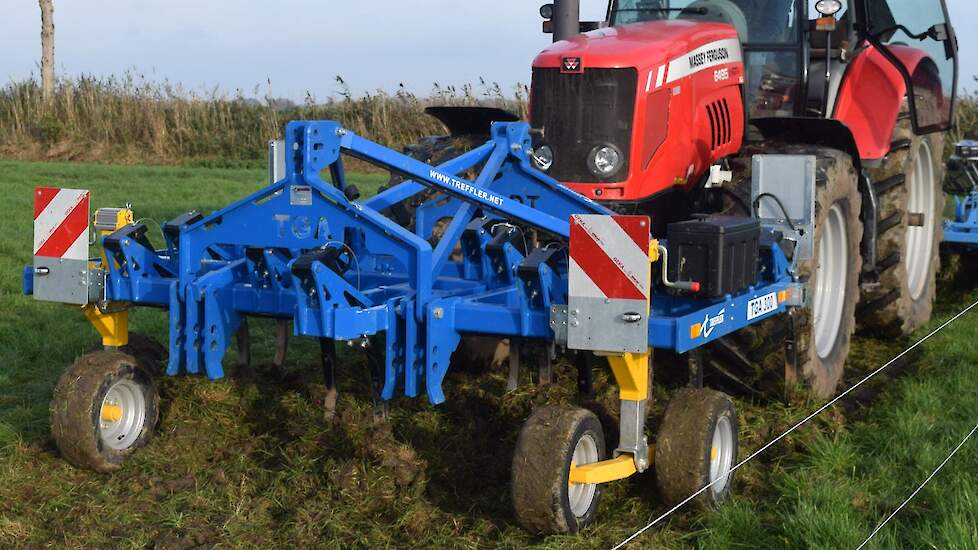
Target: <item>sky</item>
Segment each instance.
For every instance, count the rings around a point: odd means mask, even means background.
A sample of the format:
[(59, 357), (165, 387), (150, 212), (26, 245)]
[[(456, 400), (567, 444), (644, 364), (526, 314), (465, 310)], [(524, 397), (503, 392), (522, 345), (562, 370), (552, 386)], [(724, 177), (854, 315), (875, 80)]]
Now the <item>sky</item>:
[[(198, 92), (218, 88), (230, 93), (240, 90), (247, 96), (272, 96), (301, 100), (308, 92), (320, 99), (340, 92), (335, 77), (340, 74), (355, 94), (380, 89), (391, 91), (403, 83), (409, 91), (425, 94), (437, 83), (444, 85), (479, 84), (480, 78), (498, 83), (509, 96), (518, 83), (529, 83), (531, 61), (551, 40), (542, 33), (538, 8), (545, 0), (409, 0), (357, 1), (337, 0), (55, 0), (57, 74), (62, 76), (95, 75), (120, 75), (129, 71), (153, 81), (168, 80)], [(39, 4), (31, 0), (0, 0), (0, 79), (19, 80), (40, 72)], [(978, 75), (978, 33), (972, 29), (978, 17), (978, 3), (974, 0), (947, 0), (961, 45), (961, 87), (978, 88), (971, 75)], [(582, 0), (584, 18), (602, 12), (607, 0)]]

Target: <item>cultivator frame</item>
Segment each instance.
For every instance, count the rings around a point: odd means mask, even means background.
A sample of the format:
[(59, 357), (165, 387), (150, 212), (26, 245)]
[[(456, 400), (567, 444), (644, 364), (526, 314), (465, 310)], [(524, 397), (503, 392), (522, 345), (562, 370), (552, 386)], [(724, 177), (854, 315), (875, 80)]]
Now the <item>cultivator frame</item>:
[[(98, 210), (96, 216), (105, 256), (89, 261), (85, 281), (96, 280), (95, 298), (82, 306), (108, 348), (126, 345), (128, 309), (137, 305), (169, 310), (169, 375), (205, 373), (211, 380), (223, 377), (222, 358), (248, 315), (293, 321), (295, 335), (321, 339), (325, 364), (335, 341), (357, 341), (372, 349), (381, 398), (391, 400), (399, 389), (410, 398), (425, 394), (433, 405), (446, 401), (442, 384), (462, 334), (486, 335), (545, 344), (548, 362), (558, 349), (578, 348), (607, 358), (621, 394), (621, 438), (613, 459), (571, 468), (567, 483), (604, 483), (646, 470), (654, 458), (644, 434), (652, 347), (687, 352), (743, 328), (805, 304), (804, 284), (793, 277), (775, 226), (762, 226), (759, 280), (743, 293), (712, 298), (696, 295), (696, 282), (654, 282), (652, 266), (669, 245), (650, 238), (648, 217), (621, 217), (530, 167), (531, 133), (526, 123), (495, 123), (488, 143), (436, 167), (371, 142), (330, 121), (294, 122), (287, 125), (285, 178), (209, 216), (190, 211), (162, 225), (166, 248), (156, 249), (147, 237), (147, 225), (133, 221), (129, 209)], [(647, 288), (638, 300), (596, 299), (575, 300), (572, 226), (610, 219), (642, 228), (631, 250), (638, 285)], [(407, 180), (364, 201), (351, 200), (343, 162), (346, 154), (403, 176)], [(574, 343), (568, 336), (583, 319), (616, 331), (622, 326), (641, 326), (640, 336), (620, 345)], [(383, 214), (391, 206), (421, 197), (412, 231)], [(52, 272), (38, 269), (38, 260), (25, 270), (24, 291), (31, 295)], [(461, 175), (481, 166), (472, 182)], [(327, 373), (327, 386), (333, 386), (332, 372)], [(36, 299), (54, 299), (39, 292)]]
[(968, 253), (978, 252), (978, 141), (967, 140), (957, 144), (955, 153), (949, 161), (950, 175), (949, 181), (954, 183), (954, 189), (948, 189), (955, 197), (956, 202), (954, 219), (945, 221), (944, 232), (944, 242), (952, 251)]

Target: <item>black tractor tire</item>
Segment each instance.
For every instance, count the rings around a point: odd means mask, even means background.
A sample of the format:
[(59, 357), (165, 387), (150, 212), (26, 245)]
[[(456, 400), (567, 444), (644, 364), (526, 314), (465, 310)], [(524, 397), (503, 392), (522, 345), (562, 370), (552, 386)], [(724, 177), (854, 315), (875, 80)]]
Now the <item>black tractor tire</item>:
[[(877, 257), (879, 276), (878, 284), (864, 284), (858, 316), (859, 331), (876, 336), (897, 337), (909, 334), (930, 320), (936, 295), (936, 282), (941, 263), (939, 249), (943, 236), (943, 215), (945, 200), (943, 189), (943, 134), (914, 136), (909, 113), (899, 119), (893, 135), (891, 150), (878, 167), (867, 170), (868, 177), (878, 190), (880, 230), (877, 247)], [(930, 187), (934, 201), (924, 214), (924, 228), (909, 227), (912, 189), (915, 185)], [(930, 231), (930, 257), (923, 262), (910, 260), (908, 252), (908, 236), (920, 231)], [(910, 268), (922, 266), (926, 271), (915, 280), (915, 288), (911, 288)]]
[(159, 371), (160, 365), (168, 358), (168, 350), (154, 337), (138, 332), (130, 332), (128, 344), (120, 349), (120, 351), (137, 358), (142, 365), (148, 368), (153, 372)]
[(656, 481), (660, 494), (668, 505), (680, 504), (715, 480), (714, 484), (691, 501), (697, 508), (714, 510), (728, 500), (732, 491), (735, 472), (730, 470), (737, 464), (739, 423), (735, 407), (731, 399), (723, 393), (708, 389), (683, 388), (677, 391), (669, 401), (656, 440), (654, 461)]
[[(61, 455), (74, 466), (105, 473), (118, 470), (130, 455), (147, 444), (155, 431), (159, 415), (159, 394), (150, 371), (131, 355), (116, 351), (99, 351), (82, 356), (62, 375), (55, 389), (51, 405), (51, 432)], [(141, 394), (142, 410), (127, 411), (119, 409), (121, 417), (113, 422), (132, 422), (131, 427), (119, 435), (114, 448), (104, 443), (103, 432), (106, 420), (104, 410), (107, 394), (121, 383), (129, 391), (136, 391)]]
[[(808, 307), (793, 309), (788, 317), (780, 316), (745, 328), (706, 347), (705, 361), (707, 365), (735, 380), (751, 393), (767, 397), (784, 396), (786, 392), (824, 400), (835, 395), (842, 376), (856, 322), (855, 311), (860, 297), (859, 279), (862, 263), (860, 248), (863, 231), (860, 215), (862, 199), (852, 158), (844, 152), (831, 148), (817, 146), (768, 143), (749, 146), (741, 164), (747, 176), (732, 190), (739, 199), (728, 204), (724, 211), (744, 213), (742, 205), (750, 203), (750, 155), (765, 153), (811, 155), (817, 158), (814, 258), (798, 263), (796, 275), (809, 284)], [(830, 348), (824, 348), (822, 354), (817, 353), (814, 335), (813, 307), (817, 300), (817, 278), (819, 253), (825, 236), (825, 228), (832, 205), (838, 205), (845, 223), (847, 265), (839, 331)]]
[(517, 520), (526, 530), (536, 534), (559, 534), (574, 533), (591, 524), (596, 517), (602, 492), (600, 485), (578, 486), (576, 500), (580, 509), (575, 510), (571, 503), (570, 468), (579, 444), (591, 446), (596, 453), (595, 462), (605, 460), (607, 455), (603, 430), (597, 416), (585, 409), (571, 409), (555, 406), (545, 406), (536, 410), (525, 423), (519, 435), (512, 465), (512, 499)]

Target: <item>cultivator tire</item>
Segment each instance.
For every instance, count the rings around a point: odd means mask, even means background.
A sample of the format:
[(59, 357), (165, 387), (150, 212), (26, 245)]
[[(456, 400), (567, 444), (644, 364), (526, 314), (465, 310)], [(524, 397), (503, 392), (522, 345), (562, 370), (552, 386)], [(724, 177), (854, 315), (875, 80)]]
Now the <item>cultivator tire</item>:
[(711, 483), (711, 487), (690, 502), (701, 509), (714, 509), (729, 500), (735, 475), (731, 470), (737, 461), (739, 424), (735, 406), (727, 395), (714, 390), (686, 388), (677, 391), (668, 404), (659, 430), (655, 448), (655, 477), (661, 496), (668, 505), (679, 504)]
[(582, 409), (571, 409), (548, 405), (535, 411), (525, 423), (519, 435), (512, 465), (512, 495), (516, 518), (525, 529), (536, 534), (559, 534), (574, 533), (591, 524), (596, 517), (601, 495), (601, 486), (596, 484), (569, 484), (571, 464), (582, 465), (606, 460), (606, 452), (604, 434), (599, 420), (592, 412)]
[(51, 430), (58, 449), (66, 460), (75, 466), (105, 473), (117, 470), (134, 451), (146, 445), (154, 433), (159, 413), (159, 395), (151, 373), (134, 356), (116, 351), (101, 351), (82, 356), (62, 375), (55, 390), (51, 406)]
[[(868, 171), (869, 178), (878, 189), (880, 209), (880, 233), (878, 237), (877, 258), (880, 284), (864, 285), (858, 319), (860, 331), (879, 336), (896, 337), (909, 334), (930, 321), (936, 292), (936, 281), (940, 268), (939, 246), (943, 238), (943, 218), (945, 199), (943, 188), (944, 165), (941, 161), (944, 135), (914, 136), (909, 115), (899, 120), (893, 136), (891, 150), (880, 167)], [(914, 227), (910, 225), (912, 211), (922, 209), (924, 227)]]
[[(750, 393), (770, 397), (801, 393), (805, 397), (825, 399), (835, 395), (842, 377), (856, 323), (855, 310), (860, 297), (859, 279), (862, 263), (860, 247), (864, 227), (859, 216), (862, 202), (852, 158), (844, 152), (827, 147), (768, 143), (750, 147), (744, 163), (745, 179), (732, 191), (741, 197), (737, 204), (750, 204), (750, 154), (779, 154), (814, 155), (817, 161), (815, 230), (813, 259), (798, 263), (798, 275), (801, 280), (810, 282), (809, 307), (792, 309), (789, 314), (749, 326), (706, 347), (705, 359), (707, 365), (738, 381), (737, 387), (745, 389)], [(845, 236), (839, 242), (844, 253), (844, 271), (838, 274), (838, 288), (823, 284), (822, 290), (828, 290), (835, 296), (831, 302), (839, 307), (833, 312), (839, 326), (834, 338), (827, 338), (818, 346), (813, 312), (819, 300), (819, 255), (830, 236)], [(839, 232), (827, 230), (830, 220), (841, 227)], [(740, 207), (735, 204), (727, 206), (730, 212), (739, 212)]]

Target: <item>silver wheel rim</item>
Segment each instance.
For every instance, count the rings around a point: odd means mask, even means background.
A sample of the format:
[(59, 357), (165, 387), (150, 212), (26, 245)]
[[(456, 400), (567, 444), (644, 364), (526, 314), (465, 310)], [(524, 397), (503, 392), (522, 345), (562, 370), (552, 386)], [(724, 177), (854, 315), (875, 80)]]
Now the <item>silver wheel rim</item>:
[(908, 277), (908, 285), (911, 297), (915, 302), (923, 295), (930, 275), (936, 221), (935, 210), (936, 201), (932, 151), (927, 141), (923, 140), (920, 145), (908, 186), (909, 186), (908, 213), (923, 213), (925, 224), (921, 227), (907, 227), (906, 236), (906, 248), (907, 254), (905, 264)]
[[(574, 516), (580, 518), (585, 516), (590, 509), (596, 493), (596, 484), (588, 484), (569, 483), (568, 490), (569, 503)], [(598, 448), (593, 436), (589, 434), (584, 434), (575, 447), (572, 459), (572, 466), (581, 466), (598, 462)]]
[(844, 308), (849, 258), (848, 253), (848, 231), (846, 215), (841, 204), (836, 202), (829, 210), (822, 234), (818, 254), (818, 264), (816, 272), (816, 286), (814, 300), (814, 319), (816, 352), (821, 359), (825, 359), (832, 353), (841, 328)]
[(111, 386), (103, 399), (100, 409), (99, 428), (100, 439), (104, 446), (117, 451), (126, 450), (134, 444), (143, 430), (146, 414), (146, 399), (143, 389), (132, 380), (120, 380)]
[(715, 496), (721, 495), (726, 489), (729, 483), (729, 478), (734, 459), (734, 436), (732, 424), (727, 416), (722, 416), (718, 421), (714, 430), (710, 455), (710, 476), (711, 490)]

